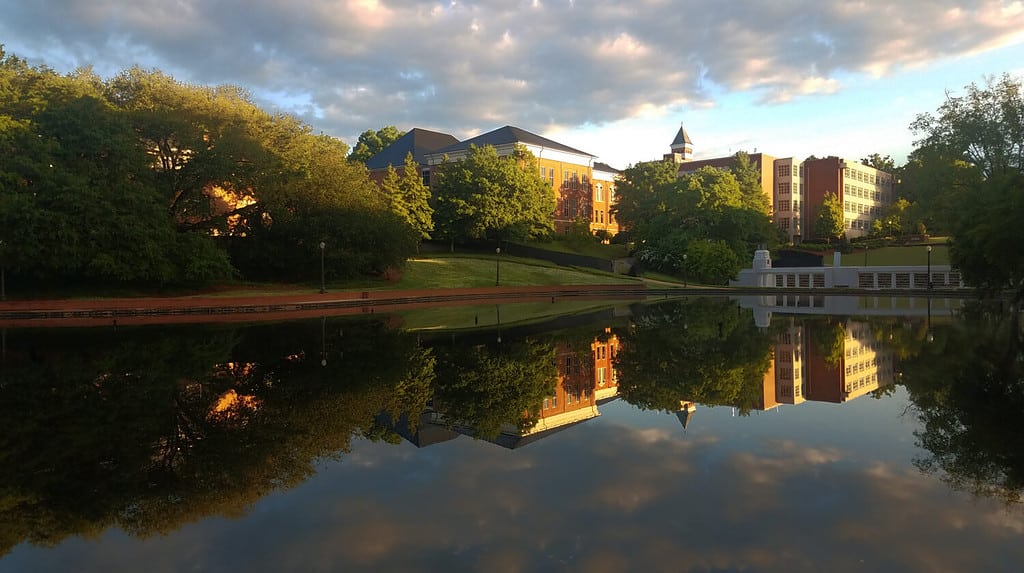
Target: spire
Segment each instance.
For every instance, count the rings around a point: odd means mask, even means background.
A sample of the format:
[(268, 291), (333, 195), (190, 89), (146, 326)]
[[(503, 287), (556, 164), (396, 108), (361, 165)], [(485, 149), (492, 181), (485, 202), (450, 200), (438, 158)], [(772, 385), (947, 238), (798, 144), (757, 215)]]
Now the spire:
[(670, 157), (676, 161), (677, 163), (690, 160), (693, 152), (692, 142), (682, 123), (674, 139), (671, 144), (671, 154), (666, 156), (666, 158)]

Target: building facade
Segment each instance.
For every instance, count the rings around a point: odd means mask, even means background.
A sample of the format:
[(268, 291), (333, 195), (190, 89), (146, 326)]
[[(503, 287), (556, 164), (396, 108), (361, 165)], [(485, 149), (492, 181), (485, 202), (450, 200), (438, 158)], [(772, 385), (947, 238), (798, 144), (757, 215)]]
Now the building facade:
[(833, 156), (820, 159), (809, 159), (804, 162), (805, 184), (807, 200), (806, 216), (810, 217), (813, 226), (813, 219), (824, 200), (830, 194), (835, 195), (842, 206), (844, 219), (844, 226), (847, 236), (851, 238), (863, 236), (870, 233), (875, 220), (884, 217), (886, 209), (893, 201), (894, 183), (894, 176), (860, 163)]

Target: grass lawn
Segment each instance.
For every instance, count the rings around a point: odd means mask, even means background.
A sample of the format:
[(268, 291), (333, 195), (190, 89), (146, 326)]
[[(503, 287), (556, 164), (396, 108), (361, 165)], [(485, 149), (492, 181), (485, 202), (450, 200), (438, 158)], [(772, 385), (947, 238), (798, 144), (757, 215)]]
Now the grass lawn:
[(612, 260), (625, 257), (629, 254), (626, 245), (607, 245), (595, 242), (589, 242), (577, 245), (571, 245), (565, 240), (552, 240), (548, 242), (536, 242), (522, 243), (524, 246), (551, 251), (566, 253), (583, 255), (606, 260)]
[[(891, 246), (878, 249), (871, 249), (867, 251), (867, 266), (927, 265), (928, 255), (925, 245), (914, 245), (912, 246)], [(948, 247), (944, 244), (932, 244), (931, 263), (935, 265), (949, 265)], [(860, 266), (865, 264), (865, 251), (861, 249), (852, 253), (842, 255), (841, 266)], [(823, 261), (827, 266), (831, 266), (831, 255), (826, 254)]]

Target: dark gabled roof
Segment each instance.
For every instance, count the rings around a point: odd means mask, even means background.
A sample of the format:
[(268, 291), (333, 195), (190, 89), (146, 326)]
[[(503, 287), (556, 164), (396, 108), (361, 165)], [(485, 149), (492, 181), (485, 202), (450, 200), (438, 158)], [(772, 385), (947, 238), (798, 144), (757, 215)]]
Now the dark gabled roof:
[(595, 162), (593, 165), (593, 169), (617, 174), (622, 172), (621, 171), (610, 166), (602, 162)]
[(479, 147), (490, 145), (495, 147), (512, 143), (530, 144), (552, 149), (592, 157), (596, 156), (570, 147), (519, 128), (507, 125), (501, 128), (488, 132), (439, 150), (435, 153), (450, 153), (456, 151), (466, 150), (472, 145)]
[(693, 143), (688, 134), (685, 130), (683, 126), (681, 125), (674, 139), (671, 144), (671, 148), (672, 147), (687, 145), (692, 145)]
[(390, 165), (396, 167), (404, 165), (406, 156), (411, 152), (415, 161), (421, 164), (426, 164), (425, 156), (442, 148), (458, 143), (458, 139), (451, 135), (419, 128), (413, 128), (389, 146), (374, 156), (367, 160), (366, 165), (369, 170), (385, 169)]

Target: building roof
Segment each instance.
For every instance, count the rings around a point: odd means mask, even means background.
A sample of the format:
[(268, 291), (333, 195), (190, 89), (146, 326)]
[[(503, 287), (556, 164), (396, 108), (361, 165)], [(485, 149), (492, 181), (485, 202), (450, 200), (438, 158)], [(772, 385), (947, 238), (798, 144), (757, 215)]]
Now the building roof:
[(672, 148), (688, 145), (693, 145), (692, 141), (682, 125), (680, 125), (680, 128), (671, 144)]
[(622, 172), (621, 171), (612, 167), (605, 163), (601, 162), (595, 162), (593, 165), (593, 169), (617, 174)]
[(442, 148), (458, 143), (458, 139), (451, 135), (419, 128), (413, 128), (389, 146), (366, 161), (367, 168), (372, 170), (385, 169), (389, 166), (403, 166), (408, 153), (413, 153), (413, 158), (417, 163), (426, 164), (425, 156)]
[(472, 145), (479, 147), (490, 145), (496, 147), (502, 145), (518, 143), (538, 146), (550, 149), (592, 157), (596, 157), (594, 155), (575, 149), (552, 140), (513, 126), (505, 126), (438, 150), (432, 153), (450, 153), (456, 151), (466, 150)]

